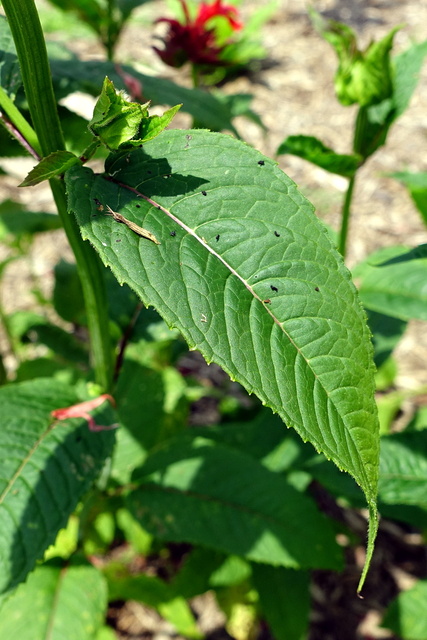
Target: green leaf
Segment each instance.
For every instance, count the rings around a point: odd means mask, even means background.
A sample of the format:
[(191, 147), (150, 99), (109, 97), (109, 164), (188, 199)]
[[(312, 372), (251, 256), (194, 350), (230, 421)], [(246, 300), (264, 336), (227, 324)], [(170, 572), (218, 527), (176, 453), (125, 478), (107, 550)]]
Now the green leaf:
[(414, 505), (427, 508), (427, 497), (425, 489), (427, 480), (427, 431), (415, 431), (395, 434), (383, 437), (381, 443), (380, 477), (379, 482), (379, 495), (382, 502), (389, 504), (397, 504)]
[(361, 161), (361, 156), (337, 154), (331, 149), (325, 146), (321, 141), (314, 137), (302, 135), (290, 136), (283, 141), (277, 150), (277, 154), (292, 154), (302, 158), (332, 173), (351, 178), (357, 170)]
[(420, 43), (414, 43), (405, 51), (397, 56), (393, 60), (394, 72), (393, 85), (394, 83), (393, 93), (394, 119), (402, 115), (407, 108), (414, 91), (418, 84), (420, 71), (424, 62), (424, 59), (427, 55), (427, 40)]
[(15, 46), (7, 20), (4, 15), (0, 15), (0, 85), (13, 100), (22, 83), (22, 80)]
[(386, 612), (383, 622), (381, 626), (389, 629), (400, 638), (407, 640), (425, 640), (427, 636), (427, 618), (425, 614), (427, 606), (427, 580), (419, 580), (413, 587), (399, 594), (397, 598), (393, 601)]
[(16, 239), (25, 235), (29, 235), (58, 229), (62, 227), (60, 219), (58, 215), (50, 214), (43, 212), (36, 212), (26, 211), (22, 205), (11, 200), (4, 200), (0, 205), (0, 241), (5, 242), (12, 238)]
[(67, 360), (65, 361), (87, 364), (88, 358), (88, 352), (84, 345), (73, 335), (60, 327), (49, 322), (45, 317), (30, 311), (17, 311), (9, 316), (9, 326), (11, 333), (14, 337), (18, 338), (24, 343), (28, 342), (44, 344), (50, 349), (55, 356)]
[(340, 564), (340, 552), (335, 542), (334, 533), (330, 524), (320, 513), (311, 499), (291, 486), (283, 476), (269, 471), (252, 458), (206, 439), (182, 437), (171, 440), (148, 456), (143, 466), (134, 473), (131, 481), (140, 487), (130, 492), (127, 499), (129, 508), (142, 526), (159, 539), (180, 542), (184, 541), (209, 547), (225, 552), (242, 556), (255, 561), (290, 567), (338, 568)]
[(305, 640), (307, 636), (310, 606), (310, 574), (306, 572), (259, 564), (253, 564), (253, 583), (258, 592), (261, 609), (269, 625), (275, 640)]
[[(378, 426), (373, 396), (374, 386), (372, 350), (364, 315), (348, 272), (323, 227), (314, 215), (312, 206), (300, 195), (294, 184), (269, 160), (231, 137), (199, 131), (170, 131), (145, 146), (130, 153), (112, 155), (107, 162), (107, 177), (95, 176), (89, 169), (73, 167), (66, 175), (71, 210), (75, 212), (84, 238), (89, 239), (119, 280), (132, 286), (146, 305), (154, 305), (170, 326), (178, 327), (191, 347), (199, 349), (209, 363), (213, 360), (281, 416), (284, 422), (354, 476), (363, 488), (371, 505), (375, 501), (378, 453)], [(96, 210), (94, 198), (133, 219), (157, 236), (162, 245), (156, 245)]]
[(357, 266), (354, 270), (354, 276), (360, 279), (359, 293), (363, 303), (366, 307), (374, 311), (403, 320), (418, 319), (427, 320), (427, 293), (425, 285), (427, 277), (427, 243), (412, 249), (400, 246), (389, 247), (380, 250), (369, 256), (365, 262)]
[(427, 172), (414, 173), (408, 172), (398, 172), (390, 174), (390, 175), (400, 181), (407, 187), (412, 198), (423, 219), (425, 225), (427, 225)]
[(388, 316), (384, 314), (375, 312), (368, 309), (367, 312), (369, 326), (372, 333), (372, 339), (374, 346), (374, 361), (377, 368), (381, 367), (391, 355), (403, 336), (407, 326), (407, 322), (398, 318)]
[(56, 151), (41, 160), (29, 173), (24, 180), (19, 186), (24, 187), (33, 186), (58, 175), (62, 175), (67, 169), (76, 164), (80, 164), (82, 162), (75, 154), (68, 151)]
[[(129, 74), (139, 82), (143, 88), (145, 98), (153, 104), (170, 105), (182, 104), (182, 111), (188, 113), (202, 126), (219, 131), (228, 130), (238, 136), (237, 132), (231, 121), (232, 117), (229, 108), (214, 96), (204, 91), (197, 89), (190, 89), (178, 85), (167, 79), (141, 74), (130, 66), (122, 65), (122, 72)], [(63, 97), (77, 90), (87, 92), (98, 97), (100, 87), (107, 75), (113, 83), (115, 87), (127, 90), (122, 76), (117, 72), (114, 63), (98, 61), (81, 61), (76, 58), (65, 60), (61, 58), (50, 61), (56, 95)]]
[(101, 573), (90, 564), (76, 560), (66, 564), (55, 561), (51, 561), (37, 568), (6, 602), (1, 609), (0, 624), (0, 637), (7, 639), (18, 638), (22, 640), (60, 640), (64, 638), (68, 640), (94, 640), (97, 632), (103, 625), (107, 606), (107, 595), (106, 582)]
[[(90, 432), (85, 419), (79, 418), (56, 424), (50, 414), (52, 410), (72, 405), (79, 401), (69, 386), (50, 379), (40, 379), (0, 388), (1, 415), (0, 420), (0, 453), (3, 461), (0, 488), (0, 523), (2, 534), (0, 545), (0, 592), (6, 591), (22, 581), (48, 546), (54, 542), (57, 532), (66, 525), (68, 518), (85, 492), (98, 475), (114, 444), (114, 431)], [(94, 416), (102, 415), (101, 420), (113, 422), (111, 409), (105, 402), (102, 407), (93, 411)]]
[(85, 324), (85, 308), (81, 284), (75, 263), (71, 263), (62, 259), (55, 265), (54, 272), (55, 281), (53, 295), (53, 305), (56, 312), (59, 316), (68, 322), (78, 325)]
[(188, 638), (203, 638), (197, 628), (191, 609), (184, 599), (168, 584), (159, 578), (142, 574), (137, 575), (121, 563), (111, 563), (104, 568), (104, 574), (108, 580), (110, 600), (136, 600), (156, 609), (166, 619), (173, 624), (178, 632)]

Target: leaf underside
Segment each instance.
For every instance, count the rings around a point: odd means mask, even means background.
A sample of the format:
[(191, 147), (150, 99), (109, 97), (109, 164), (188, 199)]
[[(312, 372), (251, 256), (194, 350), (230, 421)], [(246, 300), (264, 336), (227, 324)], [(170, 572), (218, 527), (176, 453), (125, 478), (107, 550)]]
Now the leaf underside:
[[(89, 239), (120, 282), (125, 282), (135, 290), (146, 305), (153, 305), (170, 325), (181, 331), (191, 348), (200, 350), (208, 362), (214, 361), (280, 416), (284, 421), (340, 467), (352, 474), (364, 490), (371, 507), (375, 503), (379, 446), (373, 382), (372, 350), (364, 316), (349, 274), (325, 230), (293, 182), (262, 154), (230, 137), (199, 131), (169, 131), (135, 151), (110, 154), (104, 175), (95, 175), (89, 168), (73, 167), (66, 174), (70, 210), (75, 213), (84, 238)], [(143, 238), (105, 214), (107, 206), (155, 235), (160, 245)]]

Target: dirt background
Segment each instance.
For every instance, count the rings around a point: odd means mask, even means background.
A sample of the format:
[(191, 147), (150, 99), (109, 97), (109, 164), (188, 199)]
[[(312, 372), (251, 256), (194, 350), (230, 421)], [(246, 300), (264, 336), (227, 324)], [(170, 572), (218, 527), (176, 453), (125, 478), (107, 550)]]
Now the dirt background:
[[(228, 93), (249, 93), (254, 95), (252, 107), (262, 118), (268, 130), (267, 135), (248, 120), (237, 120), (237, 128), (247, 142), (272, 158), (280, 142), (289, 135), (304, 134), (317, 136), (327, 145), (342, 153), (350, 152), (355, 108), (344, 108), (335, 100), (333, 85), (336, 62), (334, 51), (314, 30), (307, 16), (307, 4), (301, 0), (279, 0), (278, 9), (261, 34), (269, 55), (262, 70), (236, 79), (223, 88)], [(388, 142), (361, 170), (356, 185), (347, 262), (350, 268), (376, 248), (405, 243), (411, 247), (426, 241), (426, 231), (406, 189), (385, 174), (397, 170), (427, 171), (426, 123), (427, 91), (427, 68), (426, 64), (409, 109), (391, 130)], [(380, 535), (367, 603), (354, 598), (355, 585), (362, 560), (363, 547), (350, 558), (347, 572), (340, 581), (326, 574), (316, 576), (313, 585), (313, 603), (311, 640), (344, 640), (393, 637), (390, 633), (378, 627), (381, 612), (391, 597), (415, 575), (425, 575), (426, 557), (421, 537), (398, 526), (385, 523)], [(413, 42), (427, 38), (427, 2), (404, 0), (323, 0), (311, 3), (324, 16), (347, 23), (358, 32), (362, 48), (373, 39), (381, 39), (394, 25), (405, 24), (395, 37), (395, 53), (403, 51)], [(9, 266), (4, 274), (1, 301), (6, 313), (14, 309), (34, 309), (34, 300), (30, 292), (35, 281), (48, 294), (53, 284), (53, 267), (59, 258), (70, 255), (61, 231), (37, 239), (29, 256)], [(138, 10), (134, 21), (126, 27), (117, 51), (116, 59), (191, 86), (185, 72), (170, 69), (151, 53), (153, 19), (168, 12), (163, 2), (155, 1)], [(337, 229), (347, 180), (327, 173), (295, 157), (285, 156), (278, 159), (279, 165), (299, 186), (316, 207), (318, 216)], [(414, 389), (427, 382), (427, 335), (424, 323), (412, 322), (396, 353), (399, 366), (397, 389)], [(121, 629), (121, 638), (164, 640), (173, 636), (171, 630), (142, 606), (129, 603), (118, 611), (110, 610), (111, 621)], [(9, 174), (0, 177), (0, 201), (7, 197), (25, 203), (33, 210), (54, 211), (50, 193), (43, 185), (25, 190), (16, 187), (34, 163), (26, 158), (3, 163)], [(209, 640), (230, 638), (212, 598), (208, 596), (194, 606), (205, 619), (204, 628)], [(103, 51), (92, 37), (68, 40), (67, 45), (83, 57), (103, 59)], [(355, 515), (340, 509), (334, 516), (347, 521), (357, 532), (363, 525)], [(241, 10), (244, 18), (266, 1), (242, 2)], [(91, 113), (91, 104), (77, 95), (78, 108)], [(334, 509), (320, 492), (319, 498), (326, 510)], [(6, 357), (6, 364), (11, 372), (15, 365), (13, 356)], [(259, 631), (258, 640), (269, 640), (268, 632)], [(64, 36), (63, 29), (51, 37), (60, 41)], [(179, 126), (189, 126), (184, 115)], [(415, 406), (409, 402), (406, 410), (410, 413)], [(46, 10), (47, 4), (37, 1), (38, 6)], [(0, 260), (6, 256), (0, 246)]]

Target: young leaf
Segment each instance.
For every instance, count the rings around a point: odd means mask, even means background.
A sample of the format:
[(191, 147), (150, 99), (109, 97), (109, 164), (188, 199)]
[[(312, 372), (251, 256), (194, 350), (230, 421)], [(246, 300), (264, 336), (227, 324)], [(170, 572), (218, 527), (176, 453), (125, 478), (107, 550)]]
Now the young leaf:
[[(107, 591), (105, 579), (99, 571), (89, 564), (81, 560), (69, 562), (65, 565), (58, 561), (51, 561), (37, 568), (29, 577), (26, 583), (19, 586), (15, 593), (3, 605), (0, 620), (0, 637), (6, 639), (18, 638), (22, 640), (42, 640), (48, 637), (52, 640), (60, 640), (60, 638), (75, 638), (81, 640), (93, 640), (97, 631), (104, 623), (107, 604)], [(38, 615), (33, 615), (36, 607)]]
[(289, 567), (340, 568), (341, 556), (330, 522), (323, 517), (310, 497), (292, 487), (284, 477), (268, 470), (257, 461), (239, 452), (206, 439), (181, 436), (170, 440), (147, 457), (145, 463), (133, 474), (132, 484), (138, 486), (127, 497), (129, 510), (145, 529), (161, 540), (194, 543), (228, 553), (239, 555), (254, 561)]
[(371, 42), (365, 51), (360, 51), (357, 46), (356, 35), (352, 29), (345, 24), (331, 20), (325, 20), (312, 9), (310, 13), (315, 26), (321, 34), (334, 48), (339, 61), (339, 65), (335, 78), (335, 90), (339, 101), (344, 105), (350, 105), (357, 102), (360, 106), (368, 106), (377, 104), (390, 97), (393, 90), (390, 60), (390, 53), (393, 43), (394, 35), (401, 27), (395, 27), (380, 42)]
[(32, 170), (31, 170), (24, 180), (19, 186), (24, 187), (33, 186), (63, 173), (73, 165), (82, 163), (80, 160), (75, 154), (68, 151), (57, 151), (42, 159)]
[[(373, 511), (376, 492), (378, 455), (378, 427), (374, 398), (372, 348), (365, 318), (347, 269), (313, 210), (290, 179), (261, 154), (230, 137), (201, 131), (169, 131), (140, 149), (111, 155), (106, 163), (106, 176), (96, 176), (87, 168), (73, 167), (66, 175), (70, 207), (75, 213), (84, 238), (89, 239), (120, 282), (127, 282), (148, 306), (153, 304), (169, 325), (179, 328), (191, 347), (199, 349), (208, 362), (214, 361), (280, 415), (285, 422), (354, 477), (362, 487)], [(96, 209), (96, 201), (109, 206), (154, 234), (161, 244), (155, 245)]]
[(95, 106), (93, 116), (88, 126), (91, 132), (96, 136), (110, 149), (114, 150), (124, 145), (131, 146), (138, 146), (155, 137), (165, 128), (169, 125), (181, 105), (177, 105), (168, 110), (161, 116), (148, 116), (148, 102), (142, 105), (136, 102), (129, 102), (121, 94), (117, 93), (112, 82), (106, 77), (103, 85), (102, 92)]
[[(54, 542), (58, 530), (64, 527), (77, 502), (88, 489), (99, 473), (114, 444), (114, 432), (93, 433), (89, 430), (85, 419), (79, 419), (79, 426), (73, 428), (77, 420), (55, 424), (50, 411), (72, 405), (79, 401), (68, 385), (49, 379), (40, 379), (0, 388), (0, 399), (1, 411), (0, 450), (3, 461), (0, 491), (0, 525), (2, 533), (0, 548), (0, 593), (5, 592), (23, 580), (49, 545)], [(101, 409), (91, 412), (92, 416), (105, 415), (98, 422), (108, 421), (114, 422), (108, 403), (104, 403)]]
[(294, 136), (290, 136), (284, 140), (277, 150), (277, 154), (292, 154), (301, 157), (326, 170), (332, 173), (351, 178), (354, 175), (362, 159), (361, 156), (338, 154), (331, 149), (327, 147), (319, 140), (311, 136), (298, 135)]

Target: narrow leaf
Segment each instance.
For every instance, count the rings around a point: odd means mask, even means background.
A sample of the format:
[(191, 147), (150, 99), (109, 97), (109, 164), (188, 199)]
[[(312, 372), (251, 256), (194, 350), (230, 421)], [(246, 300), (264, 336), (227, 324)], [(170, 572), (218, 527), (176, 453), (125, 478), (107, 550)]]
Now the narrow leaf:
[(41, 160), (29, 173), (24, 180), (19, 186), (24, 187), (33, 186), (58, 175), (62, 175), (67, 169), (76, 164), (80, 164), (80, 160), (75, 154), (68, 151), (56, 151)]
[(290, 136), (284, 140), (277, 150), (277, 154), (292, 154), (302, 158), (332, 173), (347, 177), (353, 177), (361, 161), (361, 156), (338, 154), (331, 149), (327, 147), (319, 140), (311, 136), (297, 135), (295, 136)]

